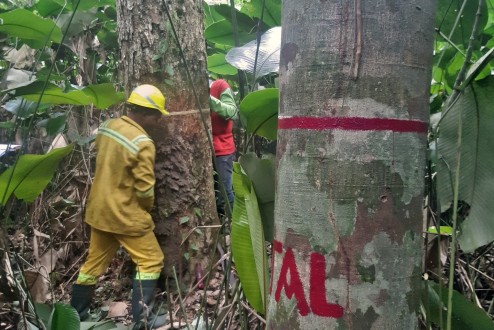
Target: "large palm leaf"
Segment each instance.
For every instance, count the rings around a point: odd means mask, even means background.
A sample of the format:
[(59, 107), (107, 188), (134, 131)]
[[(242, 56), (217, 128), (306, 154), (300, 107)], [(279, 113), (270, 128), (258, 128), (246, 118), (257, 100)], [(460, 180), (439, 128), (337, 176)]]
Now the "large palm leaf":
[(471, 251), (494, 240), (494, 227), (492, 223), (492, 216), (494, 212), (494, 204), (491, 199), (494, 194), (494, 153), (492, 149), (494, 142), (494, 108), (491, 101), (494, 94), (494, 76), (474, 83), (467, 87), (448, 112), (444, 114), (439, 128), (437, 172), (438, 178), (437, 188), (441, 205), (441, 211), (446, 211), (450, 206), (453, 199), (453, 192), (456, 163), (460, 160), (460, 174), (458, 198), (471, 206), (467, 219), (461, 225), (460, 245), (464, 251)]

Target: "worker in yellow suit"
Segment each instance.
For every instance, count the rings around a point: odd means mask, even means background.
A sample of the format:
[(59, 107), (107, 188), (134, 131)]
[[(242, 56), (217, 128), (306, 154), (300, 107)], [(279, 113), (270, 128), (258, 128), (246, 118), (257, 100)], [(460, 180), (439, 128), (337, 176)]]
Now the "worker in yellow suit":
[(91, 227), (91, 234), (88, 254), (72, 290), (71, 305), (78, 311), (81, 321), (89, 317), (89, 306), (92, 299), (97, 278), (105, 272), (120, 246), (124, 247), (137, 267), (132, 291), (132, 313), (135, 324), (134, 329), (148, 329), (163, 326), (166, 320), (164, 315), (155, 316), (152, 312), (155, 290), (163, 265), (164, 256), (153, 231), (154, 223), (149, 212), (153, 206), (155, 177), (154, 173), (155, 147), (147, 132), (158, 124), (162, 116), (169, 114), (165, 109), (165, 98), (158, 88), (151, 85), (141, 85), (133, 90), (127, 101), (128, 115), (106, 121), (99, 129), (96, 139), (97, 152), (95, 177), (90, 192), (85, 215), (86, 221)]

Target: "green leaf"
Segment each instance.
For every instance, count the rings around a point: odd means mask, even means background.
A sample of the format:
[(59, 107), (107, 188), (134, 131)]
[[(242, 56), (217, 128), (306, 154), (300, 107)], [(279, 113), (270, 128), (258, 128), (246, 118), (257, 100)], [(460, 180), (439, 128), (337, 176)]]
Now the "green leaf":
[(480, 81), (471, 83), (463, 92), (448, 112), (444, 114), (439, 126), (437, 177), (437, 188), (442, 211), (446, 211), (450, 207), (453, 200), (453, 182), (457, 162), (458, 128), (461, 120), (460, 170), (459, 199), (469, 204), (471, 208), (467, 219), (462, 223), (459, 241), (462, 249), (469, 252), (494, 240), (494, 226), (492, 226), (492, 214), (494, 214), (494, 204), (491, 199), (494, 194), (494, 154), (491, 149), (494, 144), (494, 107), (492, 107), (492, 95), (494, 95), (494, 77), (491, 76)]
[(489, 69), (487, 76), (491, 76), (489, 63), (494, 57), (494, 48), (488, 51), (469, 68), (467, 75), (463, 83), (462, 82), (462, 86), (466, 86), (470, 84), (470, 83), (473, 79), (477, 80), (481, 80), (482, 79), (486, 77), (482, 77), (481, 79), (477, 79), (482, 73), (486, 68)]
[(451, 236), (453, 232), (453, 228), (449, 226), (440, 226), (439, 228), (439, 232), (436, 226), (430, 226), (427, 230), (426, 232), (430, 234), (439, 234), (447, 236)]
[(447, 68), (445, 72), (445, 79), (449, 87), (453, 87), (457, 76), (464, 63), (465, 58), (464, 57), (460, 52), (457, 52), (453, 59), (448, 63)]
[(214, 23), (226, 19), (216, 11), (216, 6), (211, 6), (206, 3), (206, 1), (203, 1), (204, 19), (204, 23), (205, 27), (207, 27)]
[(215, 54), (213, 55), (208, 57), (208, 70), (214, 73), (216, 73), (222, 75), (235, 75), (238, 73), (236, 68), (231, 65), (227, 62), (225, 58), (225, 54)]
[(190, 220), (188, 216), (183, 216), (185, 217), (181, 217), (179, 220), (179, 222), (181, 225), (186, 223), (190, 221), (188, 220)]
[(39, 0), (35, 5), (35, 7), (39, 14), (44, 17), (54, 16), (61, 13), (62, 11), (66, 12), (68, 9), (60, 4), (53, 0)]
[(90, 85), (81, 90), (87, 95), (91, 97), (95, 106), (100, 109), (105, 109), (112, 105), (125, 101), (125, 96), (123, 92), (116, 92), (114, 85), (109, 83), (104, 84)]
[(76, 310), (71, 306), (59, 303), (55, 303), (52, 314), (48, 325), (48, 329), (53, 330), (80, 330), (80, 322), (78, 314)]
[(275, 190), (275, 171), (272, 159), (260, 159), (253, 153), (243, 154), (239, 159), (239, 162), (251, 181), (258, 200), (259, 209), (262, 222), (265, 240), (270, 242), (273, 240), (274, 228), (274, 212)]
[[(459, 24), (456, 27), (450, 39), (457, 45), (463, 45), (464, 49), (466, 49), (468, 44), (477, 12), (479, 1), (466, 1), (465, 6), (458, 21)], [(446, 36), (450, 36), (453, 27), (462, 7), (464, 0), (453, 0), (449, 1), (438, 1), (436, 13), (436, 28), (443, 32)], [(479, 26), (481, 31), (482, 31), (487, 21), (488, 15), (487, 7), (484, 2), (481, 13)]]
[[(72, 10), (74, 9), (77, 2), (79, 2), (79, 4), (77, 10), (79, 11), (88, 10), (94, 8), (100, 7), (109, 6), (115, 7), (115, 0), (72, 0)], [(66, 0), (57, 0), (58, 2), (63, 4)]]
[(37, 109), (37, 102), (26, 100), (21, 97), (17, 97), (7, 102), (3, 106), (6, 110), (14, 114), (20, 118), (25, 119), (31, 116), (37, 112), (38, 113), (42, 112), (48, 108), (48, 105), (44, 104), (40, 104), (40, 105)]
[[(484, 311), (468, 300), (459, 292), (453, 291), (452, 329), (453, 330), (464, 330), (468, 329), (483, 330), (494, 330), (494, 323)], [(441, 288), (438, 284), (432, 281), (425, 281), (422, 296), (422, 304), (426, 312), (428, 319), (437, 325), (441, 324), (442, 317), (442, 324), (446, 326), (447, 314), (448, 289), (444, 287)]]
[(61, 31), (51, 19), (46, 19), (36, 15), (28, 10), (21, 8), (19, 8), (12, 11), (0, 14), (0, 20), (3, 24), (0, 24), (0, 32), (4, 32), (12, 36), (25, 40), (28, 45), (33, 48), (42, 48), (47, 41), (53, 41), (57, 43), (61, 43), (62, 35)]
[[(93, 102), (93, 98), (89, 96), (84, 92), (80, 90), (73, 90), (66, 93), (60, 88), (54, 84), (48, 83), (41, 99), (41, 103), (58, 104), (87, 105), (91, 104)], [(38, 81), (26, 86), (16, 89), (16, 96), (22, 96), (26, 99), (37, 102), (39, 99), (44, 87), (44, 82)]]
[(256, 195), (251, 182), (247, 176), (243, 171), (239, 163), (234, 163), (233, 176), (233, 183), (235, 194), (235, 199), (232, 220), (232, 229), (231, 236), (232, 252), (236, 269), (246, 297), (252, 307), (261, 314), (265, 314), (266, 303), (265, 298), (267, 290), (267, 258), (265, 248), (265, 242), (257, 199)]
[[(66, 42), (68, 42), (68, 39), (82, 33), (95, 25), (98, 21), (96, 17), (97, 9), (93, 8), (86, 11), (82, 11), (78, 10), (74, 15), (71, 13), (63, 14), (58, 17), (57, 24), (66, 36), (65, 37)], [(87, 1), (85, 0), (80, 2), (83, 3)]]
[(38, 122), (37, 126), (41, 127), (45, 127), (46, 130), (48, 135), (53, 136), (57, 134), (62, 132), (65, 128), (67, 120), (67, 114), (63, 113), (52, 113), (54, 114), (50, 114), (50, 118), (45, 119)]
[(107, 5), (115, 7), (115, 0), (67, 0), (39, 0), (35, 6), (36, 10), (44, 17), (50, 16), (54, 16), (62, 12), (68, 12), (73, 11), (77, 4), (78, 1), (79, 3), (76, 11), (82, 11)]
[(15, 125), (15, 123), (13, 122), (8, 121), (6, 122), (0, 122), (0, 128), (5, 129), (14, 129)]
[(48, 305), (47, 304), (35, 303), (36, 313), (44, 325), (48, 325), (50, 317), (51, 317), (52, 311), (51, 307)]
[[(238, 31), (241, 31), (249, 33), (257, 33), (257, 28), (258, 22), (248, 15), (242, 12), (235, 9), (235, 13)], [(223, 18), (233, 24), (231, 12), (231, 6), (226, 4), (215, 5), (216, 12), (223, 16)], [(268, 27), (262, 21), (260, 27), (259, 27), (261, 31), (265, 31)]]
[[(207, 27), (205, 31), (205, 37), (208, 41), (224, 45), (230, 46), (234, 46), (233, 28), (231, 23), (226, 20), (214, 23)], [(244, 31), (238, 31), (239, 43), (244, 44), (250, 41), (255, 39), (255, 35)]]
[(276, 88), (270, 88), (249, 93), (240, 104), (240, 116), (248, 132), (257, 134), (271, 140), (276, 140), (277, 136), (277, 130), (278, 120), (277, 116), (278, 112), (279, 90)]
[[(261, 14), (263, 17), (263, 22), (271, 27), (281, 26), (281, 0), (252, 0), (243, 4), (241, 11), (252, 17), (261, 18)], [(262, 11), (263, 1), (265, 1), (264, 14)]]
[(73, 145), (67, 147), (56, 149), (49, 153), (44, 155), (38, 155), (28, 154), (20, 156), (16, 164), (10, 167), (0, 175), (0, 204), (4, 206), (13, 192), (17, 198), (31, 203), (45, 188), (50, 181), (60, 161), (72, 151)]

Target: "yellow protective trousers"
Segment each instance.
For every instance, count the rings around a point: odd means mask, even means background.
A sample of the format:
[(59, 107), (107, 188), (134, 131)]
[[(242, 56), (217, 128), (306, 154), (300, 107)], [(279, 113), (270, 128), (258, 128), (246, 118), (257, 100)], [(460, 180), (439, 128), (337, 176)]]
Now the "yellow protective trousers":
[(152, 230), (140, 236), (131, 236), (106, 232), (91, 228), (91, 233), (89, 249), (87, 258), (79, 273), (76, 283), (83, 285), (93, 285), (97, 283), (97, 278), (105, 272), (120, 246), (124, 247), (136, 265), (136, 279), (145, 280), (154, 280), (159, 278), (163, 265), (164, 255)]

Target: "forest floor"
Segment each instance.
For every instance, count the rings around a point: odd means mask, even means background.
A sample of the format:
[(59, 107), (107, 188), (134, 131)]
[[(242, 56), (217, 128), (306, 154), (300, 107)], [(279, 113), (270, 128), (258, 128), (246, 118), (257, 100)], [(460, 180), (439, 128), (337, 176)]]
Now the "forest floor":
[[(16, 221), (3, 220), (0, 224), (0, 249), (2, 257), (0, 271), (0, 329), (27, 329), (26, 322), (34, 309), (28, 307), (32, 301), (49, 304), (60, 302), (69, 304), (72, 286), (87, 252), (88, 244), (87, 235), (88, 227), (83, 223), (81, 206), (88, 186), (86, 176), (74, 171), (70, 185), (63, 185), (64, 191), (44, 195), (31, 204), (20, 203), (8, 205), (9, 218)], [(240, 289), (234, 266), (230, 257), (229, 237), (225, 234), (223, 242), (216, 255), (217, 262), (211, 267), (211, 273), (202, 271), (204, 288), (196, 283), (184, 283), (179, 279), (170, 278), (162, 283), (158, 292), (156, 306), (168, 315), (170, 323), (161, 329), (259, 329), (264, 328), (264, 321), (248, 304)], [(123, 249), (117, 254), (106, 273), (99, 278), (95, 296), (91, 307), (97, 317), (104, 315), (104, 319), (117, 324), (120, 329), (131, 329), (130, 297), (133, 267), (127, 254)], [(457, 253), (455, 263), (454, 288), (470, 301), (483, 310), (492, 318), (494, 311), (494, 243), (477, 249), (473, 254)], [(448, 283), (450, 238), (435, 236), (424, 247), (424, 271), (430, 279)], [(7, 246), (2, 246), (2, 242), (7, 242)]]
[[(159, 329), (163, 330), (170, 329), (264, 329), (264, 320), (253, 311), (237, 289), (238, 280), (233, 267), (229, 274), (229, 279), (225, 279), (224, 267), (228, 264), (229, 254), (227, 245), (227, 253), (214, 264), (210, 274), (204, 272), (202, 284), (194, 283), (186, 285), (173, 278), (160, 282), (155, 306), (168, 317), (169, 323)], [(11, 253), (16, 250), (17, 256), (4, 262), (19, 279), (19, 265), (31, 265), (23, 270), (25, 281), (30, 290), (31, 299), (48, 304), (59, 302), (69, 304), (71, 288), (86, 252), (87, 245), (73, 240), (75, 231), (56, 249), (44, 244), (53, 241), (48, 236), (35, 229), (32, 235), (28, 227), (12, 230), (7, 234)], [(132, 264), (127, 254), (122, 249), (117, 254), (106, 273), (99, 278), (93, 301), (91, 305), (92, 315), (108, 326), (112, 323), (120, 329), (132, 329), (130, 302), (132, 283)], [(471, 254), (458, 253), (454, 283), (454, 288), (492, 316), (494, 309), (494, 244), (482, 248)], [(0, 279), (0, 329), (28, 329), (22, 325), (23, 317), (19, 302), (14, 299), (15, 293), (5, 288), (6, 281)], [(428, 274), (431, 279), (438, 280), (440, 273), (443, 283), (447, 283), (447, 240), (443, 239), (430, 244), (425, 259)], [(60, 247), (80, 245), (79, 249), (64, 249)], [(86, 329), (93, 324), (88, 323), (80, 329)], [(225, 295), (225, 287), (228, 287), (229, 296)], [(37, 270), (32, 266), (38, 264)], [(51, 275), (43, 276), (47, 272)]]
[[(160, 281), (157, 291), (155, 309), (166, 315), (169, 323), (158, 329), (210, 329), (213, 324), (213, 329), (256, 329), (260, 323), (256, 313), (250, 308), (244, 299), (240, 299), (240, 294), (236, 288), (237, 279), (233, 268), (229, 273), (231, 275), (226, 285), (224, 268), (228, 263), (228, 251), (222, 258), (218, 256), (216, 264), (212, 267), (211, 274), (204, 273), (201, 281), (187, 285), (177, 283), (182, 281), (171, 278), (166, 281)], [(44, 246), (43, 242), (51, 241), (47, 235), (38, 240), (41, 233), (35, 229), (34, 240), (38, 243), (28, 242), (28, 234), (23, 232), (29, 228), (13, 230), (7, 239), (13, 245), (9, 248), (23, 254), (21, 258), (9, 259), (11, 269), (19, 269), (18, 260), (24, 260), (28, 266), (24, 271), (25, 282), (30, 289), (31, 300), (49, 305), (55, 303), (70, 304), (71, 288), (86, 253), (86, 244), (81, 244), (79, 249), (55, 249)], [(131, 314), (130, 299), (131, 295), (133, 266), (127, 253), (121, 248), (105, 273), (98, 280), (91, 308), (92, 321), (97, 321), (101, 324), (107, 322), (105, 329), (112, 323), (120, 329), (131, 329), (133, 325)], [(0, 330), (24, 329), (22, 311), (17, 300), (13, 298), (16, 294), (16, 290), (0, 295)], [(95, 323), (83, 323), (81, 329), (86, 329)], [(75, 241), (67, 240), (65, 246), (77, 244)], [(231, 294), (227, 297), (224, 289), (227, 285)], [(19, 272), (13, 271), (15, 277), (19, 278)], [(7, 292), (6, 288), (2, 287), (2, 292)], [(38, 264), (37, 269), (32, 266)], [(45, 277), (47, 271), (50, 275)]]

